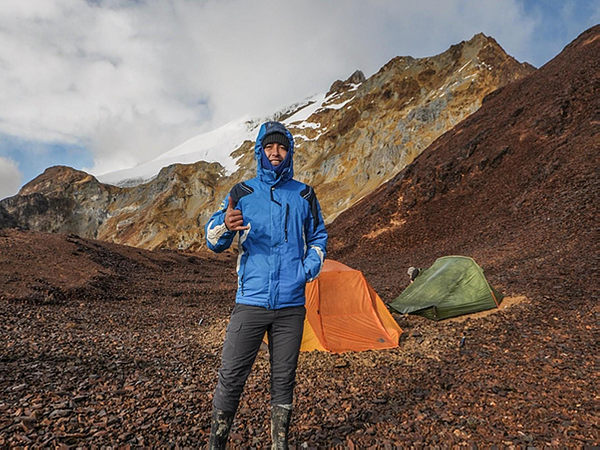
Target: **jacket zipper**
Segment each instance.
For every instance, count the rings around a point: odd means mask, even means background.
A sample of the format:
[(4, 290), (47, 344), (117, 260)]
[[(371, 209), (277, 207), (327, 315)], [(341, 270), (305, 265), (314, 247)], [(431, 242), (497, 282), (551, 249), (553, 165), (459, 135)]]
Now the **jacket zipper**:
[[(274, 192), (276, 188), (274, 184), (270, 189), (270, 195), (271, 201), (275, 203), (279, 206), (281, 207), (283, 205), (276, 200), (275, 200), (274, 196)], [(268, 308), (266, 309), (274, 309), (275, 304), (271, 305), (271, 300), (269, 297), (268, 304)], [(287, 241), (287, 222), (286, 224), (286, 243)], [(242, 294), (243, 296), (243, 292), (242, 290)]]
[(285, 223), (285, 241), (287, 244), (288, 240), (288, 229), (289, 211), (289, 204), (286, 204), (286, 208)]

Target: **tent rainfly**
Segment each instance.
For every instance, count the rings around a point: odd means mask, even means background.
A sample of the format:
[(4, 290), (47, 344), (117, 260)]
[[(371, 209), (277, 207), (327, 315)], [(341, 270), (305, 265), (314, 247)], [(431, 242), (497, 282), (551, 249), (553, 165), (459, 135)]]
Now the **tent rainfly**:
[(391, 348), (397, 347), (402, 331), (378, 295), (369, 284), (361, 272), (333, 260), (325, 260), (323, 270), (318, 278), (306, 286), (306, 316), (301, 351), (323, 350), (335, 353)]
[(498, 307), (503, 298), (487, 281), (480, 266), (472, 258), (461, 256), (448, 256), (437, 259), (431, 267), (423, 271), (389, 306), (400, 313), (417, 314), (435, 320), (440, 320), (461, 315), (482, 311)]

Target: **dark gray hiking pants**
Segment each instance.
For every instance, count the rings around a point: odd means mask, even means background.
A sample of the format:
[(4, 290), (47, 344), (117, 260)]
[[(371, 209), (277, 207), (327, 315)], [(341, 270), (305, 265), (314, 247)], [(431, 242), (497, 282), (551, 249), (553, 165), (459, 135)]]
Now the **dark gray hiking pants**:
[(227, 412), (235, 412), (246, 381), (258, 352), (265, 332), (268, 334), (271, 369), (271, 405), (287, 405), (292, 403), (296, 371), (306, 311), (304, 306), (270, 310), (260, 307), (236, 304), (229, 322), (223, 347), (222, 362), (213, 401), (214, 407)]

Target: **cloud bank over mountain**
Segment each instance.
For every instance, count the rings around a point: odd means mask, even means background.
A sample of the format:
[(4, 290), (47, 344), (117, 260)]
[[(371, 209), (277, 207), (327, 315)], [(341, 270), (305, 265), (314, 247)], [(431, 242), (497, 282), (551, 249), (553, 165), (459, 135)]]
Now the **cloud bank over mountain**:
[(12, 195), (18, 190), (22, 182), (22, 174), (19, 169), (17, 163), (11, 159), (0, 156), (0, 181), (0, 198)]

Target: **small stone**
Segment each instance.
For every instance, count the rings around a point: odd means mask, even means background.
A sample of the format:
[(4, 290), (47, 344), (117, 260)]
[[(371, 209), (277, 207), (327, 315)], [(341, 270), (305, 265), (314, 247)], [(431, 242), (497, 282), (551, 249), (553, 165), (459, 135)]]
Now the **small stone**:
[(124, 441), (128, 440), (132, 435), (132, 434), (128, 432), (121, 433), (118, 437), (119, 440)]
[(48, 417), (51, 419), (63, 417), (70, 415), (72, 411), (67, 409), (57, 409), (53, 411), (52, 412)]
[(21, 420), (21, 425), (23, 429), (26, 433), (29, 433), (35, 429), (34, 425), (35, 421), (28, 418), (25, 418)]
[(241, 434), (237, 433), (231, 433), (230, 435), (230, 439), (239, 444), (240, 443), (243, 441), (243, 437)]

